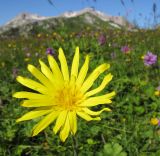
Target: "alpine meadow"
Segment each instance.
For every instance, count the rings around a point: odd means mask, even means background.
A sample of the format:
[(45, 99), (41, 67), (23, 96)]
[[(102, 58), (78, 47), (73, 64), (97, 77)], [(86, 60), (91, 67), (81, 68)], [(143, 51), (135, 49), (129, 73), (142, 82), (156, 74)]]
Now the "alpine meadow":
[(0, 27), (0, 156), (107, 156), (160, 156), (160, 27), (158, 24), (152, 28), (141, 28), (130, 22), (125, 18), (120, 16), (108, 16), (92, 8), (87, 8), (75, 13), (71, 11), (60, 16), (47, 18), (27, 13), (20, 14), (5, 25)]

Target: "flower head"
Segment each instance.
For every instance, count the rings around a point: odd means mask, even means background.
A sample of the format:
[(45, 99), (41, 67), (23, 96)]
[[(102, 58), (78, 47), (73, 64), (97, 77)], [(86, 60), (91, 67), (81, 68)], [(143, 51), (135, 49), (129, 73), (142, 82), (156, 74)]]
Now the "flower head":
[(37, 53), (36, 51), (35, 56), (38, 57), (39, 55), (38, 51)]
[(153, 54), (152, 52), (148, 52), (144, 57), (144, 63), (146, 66), (150, 66), (156, 63), (157, 61), (157, 55)]
[(51, 48), (47, 48), (46, 53), (46, 54), (50, 55), (54, 55), (55, 53), (53, 49)]
[(37, 34), (37, 36), (39, 39), (42, 35), (41, 34)]
[(160, 96), (160, 86), (158, 86), (155, 92), (156, 97), (157, 96)]
[(89, 57), (87, 55), (84, 63), (79, 72), (79, 49), (77, 46), (75, 53), (72, 63), (70, 75), (69, 72), (67, 62), (64, 54), (62, 49), (60, 47), (58, 56), (60, 63), (60, 68), (55, 59), (50, 55), (48, 55), (48, 60), (50, 69), (46, 64), (40, 60), (41, 71), (32, 65), (28, 65), (28, 70), (39, 82), (20, 76), (17, 77), (17, 81), (23, 85), (35, 91), (36, 92), (25, 92), (27, 91), (16, 92), (12, 97), (21, 98), (25, 98), (22, 104), (23, 107), (31, 107), (35, 109), (27, 113), (17, 120), (17, 122), (28, 120), (30, 120), (41, 116), (45, 116), (33, 129), (32, 135), (35, 136), (56, 120), (55, 125), (53, 128), (54, 133), (60, 132), (60, 140), (65, 141), (68, 136), (70, 132), (74, 135), (77, 130), (77, 116), (78, 116), (88, 121), (95, 120), (100, 120), (100, 114), (104, 111), (112, 111), (108, 108), (104, 108), (99, 111), (94, 111), (89, 108), (102, 104), (110, 104), (112, 98), (115, 94), (115, 92), (107, 93), (105, 95), (97, 96), (93, 96), (103, 90), (107, 84), (111, 81), (112, 77), (110, 73), (105, 76), (102, 82), (99, 87), (90, 90), (93, 84), (100, 74), (104, 73), (110, 66), (109, 64), (103, 64), (99, 66), (86, 78), (89, 64)]
[(14, 67), (12, 70), (12, 74), (13, 78), (16, 78), (19, 70), (18, 69)]
[(114, 59), (116, 58), (116, 53), (114, 52), (111, 53), (111, 58)]
[(104, 45), (106, 42), (106, 36), (102, 34), (101, 34), (98, 39), (99, 46), (100, 45)]
[(130, 53), (131, 49), (127, 46), (122, 46), (121, 49), (122, 52), (126, 54)]
[(142, 54), (141, 59), (144, 60), (145, 55), (143, 55)]
[(26, 57), (31, 57), (31, 53), (27, 52), (26, 55)]
[(153, 119), (152, 117), (150, 121), (151, 125), (158, 125), (159, 123), (159, 122), (158, 118), (154, 117)]

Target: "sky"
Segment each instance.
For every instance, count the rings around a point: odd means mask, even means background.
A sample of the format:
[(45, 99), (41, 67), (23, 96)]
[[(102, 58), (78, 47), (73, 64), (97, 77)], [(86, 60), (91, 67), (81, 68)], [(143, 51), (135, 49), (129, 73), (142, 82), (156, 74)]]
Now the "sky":
[[(67, 11), (77, 11), (83, 9), (87, 7), (94, 7), (95, 9), (103, 12), (110, 15), (119, 15), (123, 16), (128, 19), (128, 20), (137, 24), (142, 27), (148, 27), (152, 25), (154, 23), (153, 19), (153, 3), (156, 3), (156, 13), (157, 17), (160, 12), (160, 0), (52, 0), (52, 1), (54, 5), (52, 5), (47, 1), (49, 0), (0, 0), (0, 26), (1, 26), (19, 14), (24, 12), (37, 14), (43, 16), (56, 16), (61, 14)], [(124, 5), (122, 4), (124, 1)]]

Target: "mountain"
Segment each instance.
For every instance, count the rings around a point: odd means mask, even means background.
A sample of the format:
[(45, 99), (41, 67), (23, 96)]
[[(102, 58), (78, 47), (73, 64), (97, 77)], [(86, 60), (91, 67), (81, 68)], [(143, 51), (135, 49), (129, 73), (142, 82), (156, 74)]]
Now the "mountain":
[(4, 25), (0, 27), (0, 33), (2, 33), (8, 31), (12, 29), (17, 29), (26, 25), (41, 21), (43, 21), (47, 19), (49, 19), (49, 17), (40, 16), (36, 14), (26, 13), (22, 13), (18, 15), (14, 18), (8, 22)]
[(29, 23), (33, 23), (34, 22), (48, 19), (49, 17), (40, 16), (35, 14), (27, 13), (24, 13), (20, 14), (14, 18), (10, 21), (5, 24), (4, 27), (16, 27), (24, 25)]
[[(88, 13), (92, 14), (92, 15), (96, 16), (103, 21), (108, 21), (112, 22), (121, 26), (126, 26), (126, 22), (128, 22), (121, 16), (115, 16), (107, 15), (104, 13), (100, 11), (96, 10), (92, 8), (86, 8), (80, 11), (74, 11), (76, 12), (70, 11), (65, 13), (60, 16), (67, 18), (70, 18), (82, 15)], [(133, 25), (130, 24), (130, 26), (134, 27), (133, 26)]]
[(34, 30), (35, 31), (37, 32), (39, 30), (46, 31), (57, 29), (65, 26), (69, 26), (71, 28), (76, 27), (76, 29), (84, 27), (88, 25), (95, 28), (105, 27), (106, 26), (112, 28), (119, 28), (117, 29), (124, 28), (124, 27), (130, 30), (134, 28), (134, 26), (121, 16), (115, 16), (107, 15), (103, 13), (92, 8), (85, 8), (85, 9), (78, 11), (72, 11), (66, 12), (58, 16), (54, 17), (46, 17), (28, 13), (23, 13), (17, 16), (3, 26), (0, 27), (0, 34), (6, 34), (10, 35), (10, 33), (13, 34), (20, 34), (25, 35)]

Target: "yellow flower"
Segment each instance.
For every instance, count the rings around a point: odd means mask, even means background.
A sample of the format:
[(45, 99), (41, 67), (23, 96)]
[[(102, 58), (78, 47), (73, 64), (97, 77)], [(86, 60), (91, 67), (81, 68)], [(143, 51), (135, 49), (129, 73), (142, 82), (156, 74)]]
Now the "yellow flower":
[(127, 61), (125, 62), (130, 62), (132, 60), (129, 58), (125, 60)]
[(126, 118), (123, 118), (122, 121), (125, 122), (126, 120)]
[(151, 118), (150, 123), (153, 125), (158, 125), (159, 121), (158, 119), (154, 117), (155, 118)]
[(37, 36), (39, 39), (42, 35), (41, 34), (37, 34)]
[(27, 62), (29, 61), (29, 58), (25, 58), (24, 61)]
[(1, 63), (2, 67), (5, 67), (5, 62), (3, 62)]
[(99, 35), (99, 33), (97, 32), (95, 32), (95, 36), (98, 37)]
[(79, 72), (78, 73), (79, 63), (79, 49), (77, 46), (75, 53), (72, 63), (70, 75), (69, 72), (67, 62), (64, 54), (62, 48), (59, 49), (59, 53), (60, 69), (54, 58), (50, 55), (48, 55), (48, 60), (50, 67), (50, 69), (46, 64), (40, 60), (41, 72), (36, 67), (32, 65), (28, 65), (28, 70), (39, 82), (20, 76), (17, 77), (17, 81), (23, 85), (37, 92), (25, 92), (27, 91), (16, 92), (12, 97), (21, 98), (25, 98), (22, 104), (23, 107), (33, 107), (34, 109), (27, 113), (17, 120), (17, 122), (33, 119), (41, 116), (46, 115), (33, 129), (32, 137), (36, 135), (46, 128), (48, 126), (55, 120), (56, 120), (55, 126), (52, 128), (55, 134), (60, 130), (60, 139), (64, 142), (68, 136), (71, 131), (72, 136), (76, 133), (77, 129), (77, 116), (78, 116), (88, 121), (101, 119), (99, 115), (104, 111), (112, 111), (108, 108), (104, 108), (98, 111), (94, 111), (88, 108), (102, 104), (108, 104), (112, 103), (111, 99), (115, 94), (115, 92), (107, 93), (105, 95), (97, 96), (93, 96), (103, 90), (107, 84), (111, 81), (112, 77), (110, 73), (105, 76), (100, 86), (94, 89), (90, 90), (93, 84), (100, 74), (104, 73), (110, 66), (109, 64), (103, 64), (99, 66), (86, 78), (87, 73), (89, 64), (89, 57), (87, 55), (84, 63)]
[(88, 30), (90, 30), (90, 27), (85, 28)]
[(158, 96), (160, 96), (160, 91), (158, 89), (156, 92), (155, 90), (155, 95)]
[(144, 59), (144, 55), (142, 55), (141, 57), (142, 61)]
[(72, 36), (74, 35), (70, 34), (70, 38), (74, 37)]
[(58, 34), (55, 32), (53, 32), (53, 36), (56, 36)]
[(10, 44), (8, 44), (9, 49), (12, 45)]

